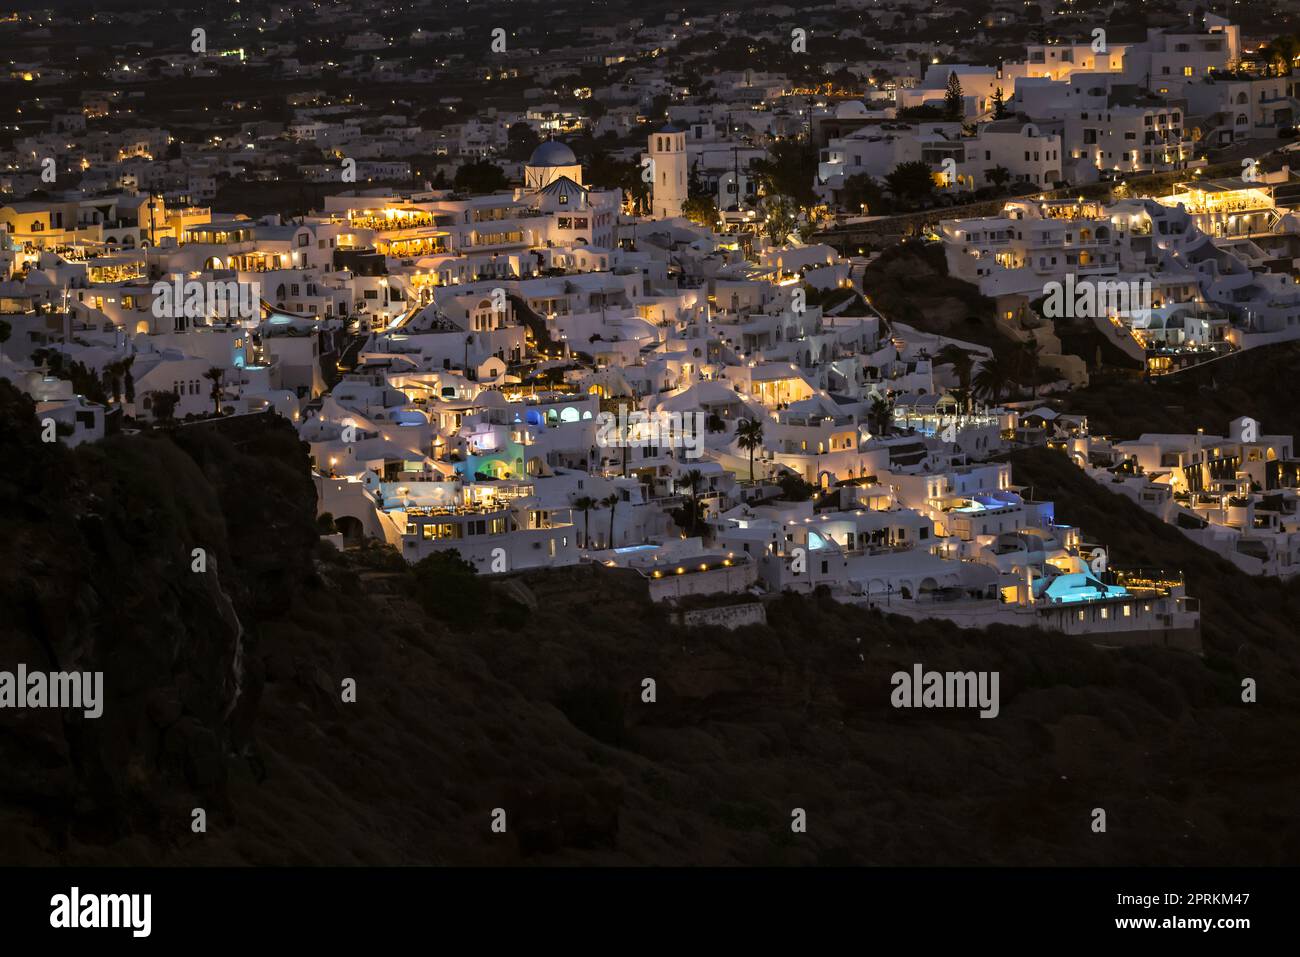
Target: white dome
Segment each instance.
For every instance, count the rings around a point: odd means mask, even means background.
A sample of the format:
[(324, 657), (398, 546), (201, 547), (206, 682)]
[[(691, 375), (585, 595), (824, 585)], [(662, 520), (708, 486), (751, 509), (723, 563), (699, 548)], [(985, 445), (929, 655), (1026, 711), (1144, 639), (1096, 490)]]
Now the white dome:
[(527, 165), (534, 167), (561, 167), (577, 165), (576, 156), (568, 146), (561, 142), (553, 140), (549, 140), (540, 144), (534, 151)]

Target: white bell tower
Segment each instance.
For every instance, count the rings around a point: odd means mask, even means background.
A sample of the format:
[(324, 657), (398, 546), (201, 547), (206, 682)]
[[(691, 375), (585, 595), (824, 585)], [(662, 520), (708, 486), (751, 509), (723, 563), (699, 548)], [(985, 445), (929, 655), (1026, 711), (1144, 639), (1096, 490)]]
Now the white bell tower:
[(688, 162), (685, 141), (685, 132), (669, 124), (649, 137), (649, 154), (653, 161), (652, 216), (658, 220), (682, 216), (683, 205), (688, 195)]

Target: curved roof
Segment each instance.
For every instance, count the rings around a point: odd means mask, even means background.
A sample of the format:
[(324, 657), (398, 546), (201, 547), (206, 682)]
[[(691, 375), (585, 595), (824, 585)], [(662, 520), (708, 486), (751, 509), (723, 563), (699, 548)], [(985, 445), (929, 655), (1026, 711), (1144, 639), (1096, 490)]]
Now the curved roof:
[(538, 145), (530, 159), (528, 165), (534, 167), (559, 167), (577, 165), (577, 159), (572, 150), (562, 142), (554, 140), (548, 140)]

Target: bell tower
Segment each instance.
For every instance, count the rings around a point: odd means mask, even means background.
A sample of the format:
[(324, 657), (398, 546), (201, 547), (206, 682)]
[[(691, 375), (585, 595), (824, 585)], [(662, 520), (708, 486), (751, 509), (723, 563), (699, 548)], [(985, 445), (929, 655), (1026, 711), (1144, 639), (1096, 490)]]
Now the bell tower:
[(649, 145), (649, 154), (653, 162), (652, 214), (654, 218), (664, 219), (682, 216), (683, 206), (688, 194), (688, 163), (685, 140), (685, 132), (669, 124), (650, 136)]

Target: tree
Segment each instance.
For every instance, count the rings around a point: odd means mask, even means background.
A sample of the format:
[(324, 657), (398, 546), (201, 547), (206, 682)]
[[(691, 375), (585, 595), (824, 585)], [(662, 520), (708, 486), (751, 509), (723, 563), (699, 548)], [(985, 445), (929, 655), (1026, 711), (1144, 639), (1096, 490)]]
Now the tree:
[(719, 216), (717, 205), (711, 196), (701, 194), (688, 197), (683, 204), (683, 214), (693, 222), (701, 226), (712, 227), (717, 223)]
[(939, 364), (948, 364), (953, 366), (954, 372), (959, 380), (959, 387), (964, 396), (969, 393), (973, 368), (973, 359), (969, 353), (952, 344), (947, 344), (936, 355), (934, 361)]
[(914, 106), (901, 108), (897, 112), (897, 118), (901, 120), (944, 120), (949, 118), (948, 114), (945, 109), (931, 104), (922, 104)]
[(224, 369), (215, 366), (209, 368), (202, 376), (212, 382), (210, 395), (214, 403), (214, 413), (219, 416), (221, 413), (222, 381), (224, 377)]
[(179, 400), (179, 396), (176, 392), (170, 391), (155, 390), (148, 393), (153, 417), (160, 423), (165, 424), (170, 423), (173, 419), (176, 405)]
[(1011, 180), (1013, 175), (1010, 170), (1003, 166), (997, 166), (985, 171), (985, 179), (992, 185), (997, 188), (1001, 188), (1008, 184)]
[(796, 229), (798, 223), (796, 210), (792, 201), (783, 196), (771, 196), (764, 201), (765, 225), (765, 233), (771, 242), (778, 245), (786, 243), (790, 234)]
[(1024, 341), (1017, 351), (1015, 359), (1015, 378), (1019, 382), (1030, 387), (1037, 396), (1037, 382), (1040, 365), (1041, 346), (1035, 337)]
[(589, 527), (589, 512), (598, 505), (597, 500), (589, 496), (579, 496), (573, 502), (573, 508), (579, 510), (583, 513), (584, 523), (584, 548), (589, 548), (590, 544)]
[(119, 360), (106, 364), (102, 376), (105, 389), (110, 395), (114, 403), (119, 402), (121, 398), (123, 362)]
[(956, 72), (952, 70), (949, 74), (945, 96), (945, 111), (949, 118), (960, 121), (964, 116), (964, 96), (961, 84)]
[(867, 173), (857, 173), (844, 180), (843, 193), (843, 204), (849, 210), (879, 215), (885, 212), (887, 207), (882, 186)]
[(886, 177), (886, 183), (891, 192), (899, 199), (915, 203), (928, 198), (932, 195), (935, 186), (933, 175), (928, 165), (920, 161), (911, 161), (898, 164)]
[(756, 176), (765, 195), (779, 195), (789, 197), (800, 206), (814, 206), (819, 199), (813, 187), (818, 167), (818, 155), (816, 149), (803, 141), (783, 140), (773, 144), (768, 151), (768, 155), (751, 163), (750, 170)]
[(607, 543), (607, 547), (614, 548), (614, 531), (616, 508), (620, 500), (619, 494), (613, 492), (599, 501), (601, 507), (608, 508), (610, 513), (609, 528), (609, 534)]
[(868, 418), (873, 435), (888, 435), (891, 430), (893, 418), (893, 408), (887, 397), (878, 394), (873, 396), (868, 412)]
[(742, 419), (738, 422), (736, 432), (738, 445), (749, 451), (749, 478), (751, 483), (755, 481), (754, 458), (756, 450), (762, 447), (763, 437), (763, 423), (761, 419)]
[(641, 166), (629, 161), (617, 160), (603, 150), (597, 149), (590, 155), (584, 168), (584, 178), (588, 186), (607, 189), (620, 188), (630, 202), (634, 212), (644, 213), (650, 208), (651, 186), (643, 180)]
[(1290, 74), (1298, 52), (1300, 52), (1300, 43), (1294, 35), (1283, 35), (1276, 38), (1270, 45), (1273, 56), (1273, 60), (1284, 74)]
[(412, 568), (417, 587), (413, 590), (420, 603), (431, 616), (454, 625), (469, 626), (479, 621), (485, 609), (492, 608), (495, 597), (489, 585), (480, 578), (474, 565), (463, 559), (456, 549), (447, 549), (434, 552), (416, 563)]
[(676, 488), (685, 489), (689, 492), (691, 506), (690, 527), (693, 535), (698, 530), (699, 504), (699, 490), (704, 483), (704, 477), (698, 469), (692, 469), (675, 480)]
[(1012, 371), (1007, 361), (995, 353), (992, 357), (984, 360), (972, 381), (974, 393), (988, 398), (995, 404), (1000, 402), (1012, 379)]
[(504, 173), (499, 167), (487, 160), (479, 160), (459, 166), (455, 175), (453, 185), (457, 192), (473, 194), (485, 194), (505, 189), (508, 184)]
[(806, 501), (811, 498), (817, 487), (793, 472), (785, 472), (778, 480), (778, 484), (782, 491), (781, 498), (786, 501)]
[(507, 131), (507, 143), (506, 156), (513, 161), (525, 161), (530, 158), (540, 141), (538, 134), (529, 124), (521, 121), (512, 124)]
[(130, 356), (122, 360), (123, 368), (123, 392), (125, 400), (128, 404), (134, 403), (135, 399), (135, 393), (134, 378), (131, 369), (134, 360), (134, 356)]
[(993, 118), (997, 120), (1005, 118), (1008, 114), (1002, 87), (997, 87), (992, 98), (993, 112)]

